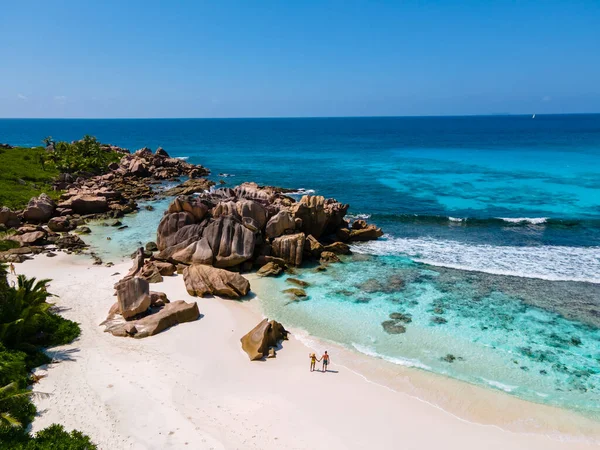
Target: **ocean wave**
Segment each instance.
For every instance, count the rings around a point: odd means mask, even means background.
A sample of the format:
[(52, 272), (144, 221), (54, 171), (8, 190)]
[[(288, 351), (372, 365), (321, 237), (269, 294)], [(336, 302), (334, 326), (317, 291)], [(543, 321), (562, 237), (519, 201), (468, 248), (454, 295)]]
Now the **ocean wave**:
[(346, 217), (347, 219), (354, 220), (360, 220), (358, 219), (365, 220), (369, 220), (367, 219), (371, 218), (371, 214), (357, 213), (359, 214), (347, 214)]
[(497, 381), (491, 380), (481, 377), (481, 381), (482, 379), (486, 384), (490, 386), (510, 393), (511, 392), (512, 392), (519, 387), (517, 386), (513, 386), (504, 384)]
[(556, 281), (575, 281), (600, 283), (600, 247), (576, 247), (554, 246), (525, 247), (509, 246), (476, 245), (447, 240), (438, 240), (431, 238), (385, 238), (383, 239), (352, 245), (352, 250), (357, 253), (363, 253), (384, 256), (396, 255), (409, 257), (415, 261), (431, 265), (471, 271), (476, 271), (502, 275), (507, 275), (530, 278), (538, 278)]
[(534, 225), (546, 223), (548, 219), (547, 217), (542, 217), (540, 218), (498, 218), (501, 220), (510, 223), (523, 223), (536, 224)]
[(287, 192), (284, 194), (289, 195), (312, 195), (316, 193), (316, 191), (312, 189), (299, 188), (295, 191)]
[(189, 158), (189, 156), (185, 156), (181, 157), (175, 157), (175, 159), (184, 160), (182, 161), (187, 161)]
[(399, 365), (406, 367), (410, 367), (419, 368), (425, 370), (431, 371), (433, 369), (431, 367), (424, 364), (419, 361), (414, 359), (394, 357), (383, 355), (378, 353), (371, 347), (356, 343), (352, 342), (352, 347), (359, 352), (368, 356), (374, 357)]
[(479, 227), (493, 226), (502, 227), (526, 227), (537, 226), (561, 228), (581, 226), (600, 228), (600, 219), (563, 219), (547, 217), (494, 217), (488, 218), (466, 217), (459, 217), (438, 215), (416, 214), (376, 214), (372, 216), (375, 222), (380, 221), (388, 221), (404, 223), (448, 225), (454, 226)]

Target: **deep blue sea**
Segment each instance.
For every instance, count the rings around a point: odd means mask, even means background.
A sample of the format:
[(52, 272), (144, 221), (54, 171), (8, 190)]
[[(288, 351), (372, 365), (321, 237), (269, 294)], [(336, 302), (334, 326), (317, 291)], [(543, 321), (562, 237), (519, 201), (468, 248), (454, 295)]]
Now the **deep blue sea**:
[[(105, 120), (0, 120), (0, 141), (16, 145), (38, 145), (45, 136), (71, 141), (89, 133), (106, 142), (132, 149), (162, 146), (171, 154), (211, 168), (213, 180), (224, 179), (230, 186), (249, 180), (332, 197), (350, 204), (350, 214), (378, 223), (387, 234), (381, 240), (354, 246), (354, 254), (322, 274), (306, 268), (298, 276), (311, 283), (308, 302), (290, 302), (281, 291), (287, 286), (282, 278), (261, 285), (259, 294), (265, 314), (311, 334), (397, 364), (412, 366), (507, 392), (529, 400), (566, 407), (600, 418), (600, 115), (509, 116), (388, 118)], [(142, 211), (128, 219), (130, 228), (106, 244), (105, 234), (115, 232), (105, 227), (95, 227), (96, 244), (103, 242), (104, 252), (132, 252), (139, 242), (151, 240), (166, 203), (162, 201), (155, 212)], [(390, 313), (403, 313), (404, 321), (388, 322)], [(406, 332), (390, 335), (384, 328), (398, 330), (402, 324)]]

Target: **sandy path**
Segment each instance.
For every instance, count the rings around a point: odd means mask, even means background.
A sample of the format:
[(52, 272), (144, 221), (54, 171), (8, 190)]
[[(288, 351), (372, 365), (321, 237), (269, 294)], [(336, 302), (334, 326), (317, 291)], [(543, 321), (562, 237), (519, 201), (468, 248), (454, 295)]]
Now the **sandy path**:
[[(251, 363), (241, 349), (239, 339), (261, 319), (249, 304), (219, 299), (197, 299), (202, 318), (196, 322), (179, 325), (159, 335), (140, 340), (113, 337), (98, 326), (114, 301), (112, 284), (129, 269), (129, 262), (111, 268), (92, 266), (89, 259), (60, 254), (53, 259), (42, 256), (17, 266), (17, 270), (29, 276), (52, 278), (51, 291), (60, 296), (56, 301), (64, 316), (81, 324), (82, 336), (71, 345), (51, 350), (52, 355), (60, 362), (47, 368), (48, 375), (35, 389), (53, 394), (48, 398), (36, 400), (40, 414), (33, 424), (34, 431), (56, 422), (78, 429), (91, 436), (101, 449), (308, 449), (419, 448), (474, 449), (593, 448), (582, 443), (563, 443), (545, 436), (505, 432), (495, 427), (468, 423), (417, 399), (370, 382), (351, 370), (334, 355), (332, 369), (338, 373), (309, 373), (308, 368), (308, 348), (294, 338), (284, 344), (276, 359)], [(169, 278), (151, 289), (166, 292), (171, 300), (194, 301), (186, 292), (180, 276)]]

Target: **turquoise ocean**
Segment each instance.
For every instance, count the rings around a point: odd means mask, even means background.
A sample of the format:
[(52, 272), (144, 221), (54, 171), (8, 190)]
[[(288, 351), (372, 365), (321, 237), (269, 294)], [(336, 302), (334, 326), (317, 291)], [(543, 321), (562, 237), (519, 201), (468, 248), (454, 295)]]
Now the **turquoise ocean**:
[[(69, 141), (90, 133), (105, 142), (132, 149), (163, 146), (170, 154), (211, 168), (213, 180), (224, 180), (229, 186), (249, 181), (292, 188), (297, 196), (310, 192), (350, 203), (350, 214), (379, 224), (386, 234), (381, 240), (353, 246), (353, 254), (321, 274), (308, 266), (295, 276), (309, 282), (307, 302), (290, 302), (281, 291), (289, 286), (284, 277), (261, 283), (258, 293), (265, 314), (289, 326), (368, 355), (510, 393), (525, 399), (579, 411), (600, 419), (600, 115), (507, 116), (388, 118), (103, 120), (0, 120), (0, 141), (16, 145), (38, 145), (45, 136)], [(121, 257), (132, 252), (140, 244), (154, 239), (157, 224), (169, 200), (155, 202), (155, 211), (143, 211), (124, 219), (129, 228), (118, 232), (108, 227), (95, 227), (90, 241), (106, 257)]]

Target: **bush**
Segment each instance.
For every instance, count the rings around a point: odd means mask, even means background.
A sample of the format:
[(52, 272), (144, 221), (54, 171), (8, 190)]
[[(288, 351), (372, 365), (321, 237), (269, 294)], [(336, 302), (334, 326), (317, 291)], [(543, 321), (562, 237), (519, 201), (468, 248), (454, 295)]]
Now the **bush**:
[[(33, 437), (21, 431), (15, 430), (5, 430), (3, 434), (0, 430), (0, 449), (8, 448), (16, 450), (91, 450), (97, 448), (88, 437), (75, 430), (70, 433), (64, 430), (63, 426), (54, 424), (40, 431)], [(5, 442), (9, 446), (2, 446)]]
[(55, 143), (50, 140), (50, 138), (46, 138), (44, 142), (50, 142), (53, 146), (55, 150), (47, 152), (46, 162), (61, 172), (76, 174), (85, 172), (94, 174), (98, 174), (106, 172), (110, 163), (119, 161), (122, 155), (111, 150), (103, 148), (98, 140), (94, 137), (86, 135), (83, 139), (72, 143), (62, 141)]
[(55, 424), (31, 436), (26, 430), (36, 414), (36, 407), (30, 400), (31, 395), (43, 395), (27, 388), (31, 382), (29, 374), (34, 367), (49, 362), (48, 356), (42, 351), (44, 347), (69, 343), (79, 335), (80, 329), (78, 324), (63, 318), (56, 314), (47, 300), (51, 295), (46, 289), (49, 280), (28, 279), (22, 275), (18, 277), (18, 287), (9, 287), (6, 281), (6, 267), (0, 264), (0, 449), (43, 450), (49, 449), (68, 450), (84, 450), (96, 448), (89, 438), (77, 431), (66, 432), (61, 425)]

